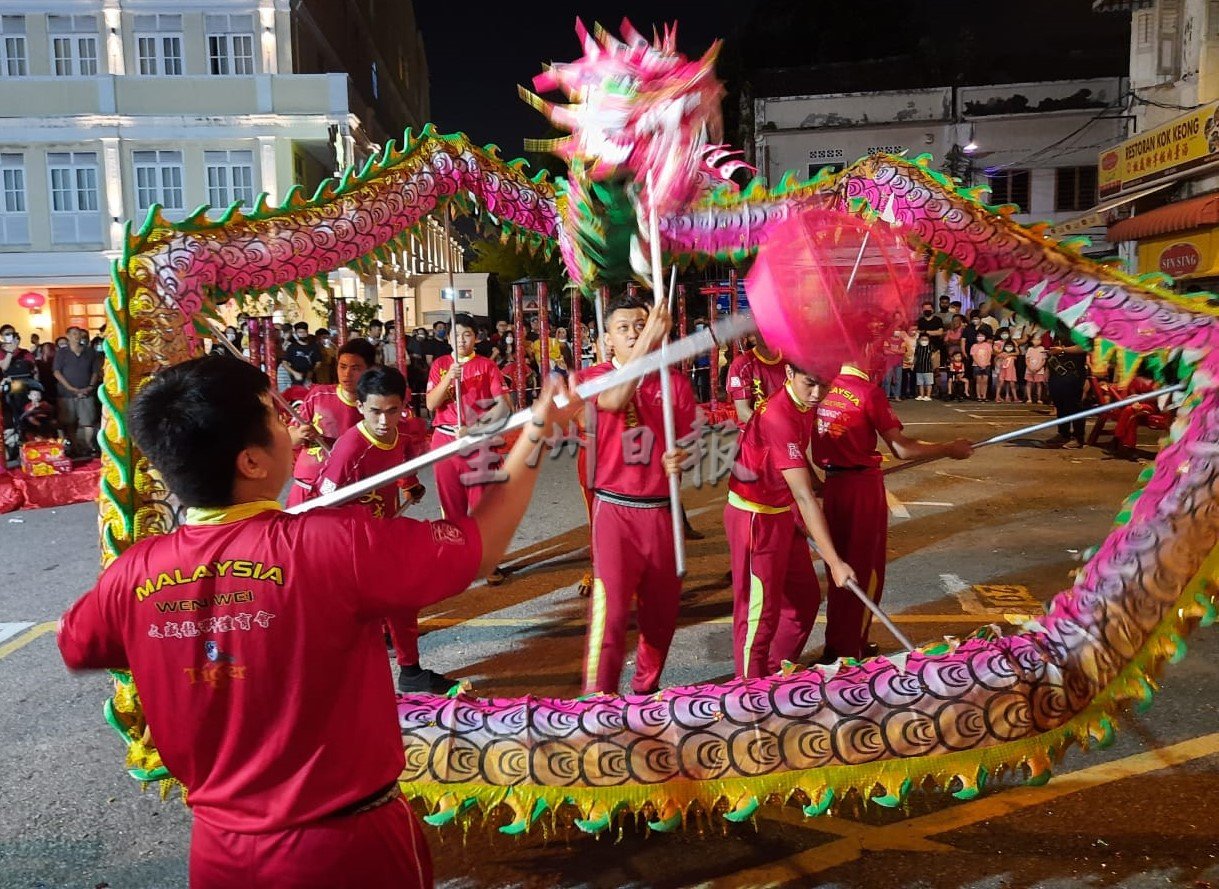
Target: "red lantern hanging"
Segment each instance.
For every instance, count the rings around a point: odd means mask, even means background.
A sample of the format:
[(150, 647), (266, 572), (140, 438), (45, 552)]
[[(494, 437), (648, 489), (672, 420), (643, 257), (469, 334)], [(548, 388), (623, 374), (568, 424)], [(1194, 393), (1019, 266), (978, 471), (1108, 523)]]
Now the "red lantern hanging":
[(18, 304), (34, 313), (39, 310), (46, 304), (46, 296), (42, 293), (34, 291), (30, 291), (22, 294), (18, 297)]

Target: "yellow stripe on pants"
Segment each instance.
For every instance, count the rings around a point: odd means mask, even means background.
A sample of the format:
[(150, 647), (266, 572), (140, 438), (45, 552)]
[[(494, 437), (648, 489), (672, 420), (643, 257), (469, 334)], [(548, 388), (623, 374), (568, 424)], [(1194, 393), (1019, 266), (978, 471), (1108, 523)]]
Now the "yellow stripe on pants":
[(747, 624), (747, 633), (744, 645), (742, 668), (743, 678), (758, 678), (750, 676), (749, 667), (753, 644), (762, 615), (764, 600), (764, 588), (761, 580), (751, 573)]
[(596, 682), (605, 629), (607, 604), (606, 592), (603, 582), (599, 577), (594, 577), (591, 593), (591, 616), (589, 630), (588, 652), (585, 671), (585, 691), (594, 687)]

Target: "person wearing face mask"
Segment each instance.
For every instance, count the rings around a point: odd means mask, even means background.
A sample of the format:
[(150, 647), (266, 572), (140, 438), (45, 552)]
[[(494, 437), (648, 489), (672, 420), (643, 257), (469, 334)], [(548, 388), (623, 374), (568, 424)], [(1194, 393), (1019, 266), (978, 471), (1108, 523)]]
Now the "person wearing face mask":
[(993, 345), (989, 340), (984, 330), (979, 332), (977, 340), (971, 350), (971, 355), (973, 366), (976, 397), (978, 401), (987, 401), (994, 352)]
[(5, 323), (0, 329), (0, 377), (9, 375), (14, 364), (20, 362), (34, 362), (33, 353), (23, 348), (20, 344), (20, 337), (13, 326)]
[(998, 385), (996, 393), (996, 401), (1013, 403), (1017, 401), (1016, 392), (1017, 377), (1016, 372), (1016, 363), (1018, 355), (1015, 345), (1009, 340), (1003, 342), (995, 355), (996, 374)]
[[(239, 331), (231, 325), (224, 328), (224, 339), (240, 350), (242, 347), (242, 338)], [(232, 357), (232, 354), (219, 342), (215, 342), (210, 350), (210, 354), (217, 357)]]
[[(921, 315), (917, 320), (919, 332), (927, 335), (933, 348), (938, 352), (942, 353), (943, 339), (945, 328), (943, 321), (933, 310), (933, 304), (929, 301), (925, 301), (922, 305)], [(936, 367), (942, 362), (943, 356), (941, 353), (937, 362)]]
[(424, 353), (429, 369), (437, 359), (452, 354), (453, 348), (448, 339), (449, 333), (446, 323), (437, 321), (433, 325), (433, 332), (431, 337), (426, 338), (423, 344)]
[[(1048, 349), (1049, 356), (1047, 364), (1049, 396), (1060, 419), (1080, 412), (1084, 388), (1088, 377), (1087, 360), (1088, 350), (1074, 342), (1064, 328), (1055, 333), (1053, 345)], [(1077, 449), (1084, 447), (1086, 419), (1078, 419), (1068, 423), (1059, 423), (1056, 436), (1042, 443), (1042, 447)]]
[(293, 333), (291, 341), (284, 348), (283, 363), (293, 384), (307, 386), (311, 381), (314, 367), (322, 359), (319, 347), (309, 332), (309, 326), (305, 321), (295, 323), (292, 329)]
[(901, 394), (903, 399), (913, 399), (917, 397), (916, 377), (914, 368), (915, 362), (915, 354), (919, 338), (918, 327), (912, 323), (902, 334), (903, 351), (902, 358), (902, 383)]
[(996, 360), (992, 362), (991, 375), (991, 392), (995, 394), (996, 400), (998, 400), (998, 393), (1000, 386), (999, 374), (1000, 366), (997, 359), (1007, 343), (1011, 342), (1011, 335), (1010, 330), (1004, 323), (998, 330), (992, 340), (992, 347)]
[(68, 440), (73, 454), (78, 457), (91, 457), (97, 453), (95, 439), (100, 420), (100, 407), (95, 394), (102, 375), (102, 363), (96, 350), (89, 348), (86, 331), (78, 326), (68, 329), (69, 348), (57, 350), (53, 364), (53, 371), (58, 387), (58, 405), (60, 426)]
[(916, 401), (931, 401), (935, 372), (938, 365), (938, 350), (933, 345), (929, 336), (924, 332), (919, 332), (913, 359), (913, 365), (917, 390)]

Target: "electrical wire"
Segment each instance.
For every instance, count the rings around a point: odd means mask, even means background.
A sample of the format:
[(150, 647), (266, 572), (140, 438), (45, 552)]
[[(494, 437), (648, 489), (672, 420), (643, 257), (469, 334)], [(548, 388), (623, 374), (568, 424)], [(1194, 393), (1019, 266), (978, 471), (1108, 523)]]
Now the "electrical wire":
[(1104, 117), (1107, 113), (1117, 108), (1118, 104), (1125, 101), (1134, 95), (1134, 91), (1128, 91), (1101, 108), (1097, 114), (1068, 134), (1041, 148), (1026, 154), (1021, 157), (1007, 163), (985, 168), (990, 171), (997, 171), (1010, 168), (1038, 158), (1045, 153), (1059, 146), (1083, 132), (1093, 124), (1102, 119), (1115, 119)]

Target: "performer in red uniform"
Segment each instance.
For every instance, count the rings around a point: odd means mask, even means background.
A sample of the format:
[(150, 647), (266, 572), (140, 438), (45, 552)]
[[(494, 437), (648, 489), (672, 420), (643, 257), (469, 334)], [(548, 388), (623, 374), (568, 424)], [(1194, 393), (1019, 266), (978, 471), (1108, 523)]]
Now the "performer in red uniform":
[[(938, 444), (914, 440), (902, 435), (902, 424), (893, 412), (883, 391), (869, 380), (866, 370), (847, 363), (831, 383), (827, 394), (817, 408), (817, 426), (811, 449), (815, 462), (826, 474), (822, 504), (836, 552), (849, 564), (865, 593), (879, 604), (883, 590), (886, 561), (888, 511), (877, 441), (878, 434), (900, 460), (948, 457), (965, 460), (973, 450), (966, 438)], [(871, 612), (848, 590), (831, 583), (827, 598), (826, 646), (821, 660), (828, 663), (840, 657), (858, 658), (876, 651), (867, 641)]]
[(737, 355), (730, 365), (727, 377), (727, 389), (729, 397), (733, 402), (740, 424), (746, 423), (754, 412), (774, 393), (782, 389), (787, 383), (786, 366), (781, 353), (771, 353), (759, 333), (753, 339), (753, 347)]
[[(433, 417), (432, 449), (447, 444), (474, 426), (489, 427), (506, 417), (510, 411), (505, 393), (502, 370), (492, 360), (474, 353), (476, 335), (473, 318), (467, 314), (458, 314), (456, 324), (457, 354), (441, 356), (433, 361), (429, 372), (426, 404)], [(467, 515), (476, 505), (488, 482), (494, 479), (499, 467), (499, 456), (487, 444), (471, 453), (453, 456), (435, 466), (437, 493), (445, 517)], [(486, 578), (490, 584), (502, 582), (503, 574), (497, 569)], [(455, 399), (458, 379), (460, 383), (461, 406), (460, 413)]]
[[(665, 452), (660, 376), (651, 373), (640, 381), (624, 384), (601, 394), (588, 411), (589, 432), (596, 437), (595, 465), (591, 467), (594, 495), (591, 519), (593, 579), (583, 693), (617, 693), (625, 651), (625, 637), (632, 601), (636, 599), (639, 636), (632, 688), (639, 694), (657, 690), (676, 624), (681, 586), (676, 570), (667, 476), (679, 474), (687, 453), (679, 448)], [(606, 311), (607, 332), (615, 359), (585, 370), (586, 381), (643, 356), (661, 344), (672, 323), (664, 304), (651, 310), (635, 297), (626, 296), (612, 300)], [(695, 421), (696, 406), (689, 381), (676, 370), (665, 371), (671, 375), (677, 437), (688, 435)]]
[(499, 561), (525, 511), (537, 474), (530, 457), (551, 422), (565, 423), (571, 412), (554, 408), (552, 383), (533, 406), (535, 425), (506, 458), (507, 480), (485, 495), (473, 514), (430, 523), (403, 518), (374, 519), (361, 509), (320, 510), (297, 516), (282, 513), (276, 498), (291, 474), (292, 442), (271, 401), (266, 376), (248, 363), (201, 358), (166, 369), (139, 392), (129, 414), (132, 436), (188, 510), (187, 524), (170, 534), (145, 539), (125, 552), (60, 620), (58, 643), (69, 669), (131, 669), (150, 728), (166, 766), (184, 785), (193, 816), (189, 882), (194, 889), (279, 886), (367, 889), (432, 886), (432, 868), (426, 841), (396, 785), (405, 760), (380, 633), (385, 615), (404, 614), (457, 593)]
[(783, 660), (797, 662), (813, 627), (822, 596), (803, 529), (810, 532), (835, 582), (844, 585), (853, 575), (850, 567), (838, 556), (814, 491), (820, 484), (810, 468), (809, 449), (814, 430), (817, 404), (824, 393), (824, 383), (787, 365), (785, 386), (757, 408), (742, 432), (724, 514), (725, 529), (730, 548), (734, 593), (733, 641), (736, 676), (753, 679), (779, 671)]
[(338, 352), (336, 361), (337, 385), (316, 385), (311, 387), (299, 411), (309, 422), (308, 428), (294, 425), (291, 430), (293, 446), (299, 448), (293, 471), (293, 484), (286, 499), (289, 507), (302, 503), (314, 496), (314, 487), (327, 454), (318, 441), (332, 447), (342, 434), (360, 422), (361, 416), (357, 403), (356, 388), (360, 376), (375, 363), (375, 349), (367, 340), (357, 338), (346, 343)]
[[(407, 388), (405, 378), (394, 368), (372, 367), (361, 376), (357, 385), (357, 395), (362, 421), (341, 435), (322, 468), (315, 492), (321, 495), (395, 467), (419, 454), (411, 447), (413, 440), (407, 424), (415, 421), (404, 416)], [(458, 683), (438, 673), (420, 668), (418, 617), (416, 613), (386, 619), (399, 666), (398, 689), (400, 693), (447, 693)], [(400, 513), (399, 483), (391, 482), (365, 495), (359, 502), (376, 518), (393, 518)], [(411, 503), (417, 502), (422, 488), (417, 482), (413, 485), (404, 485)]]

